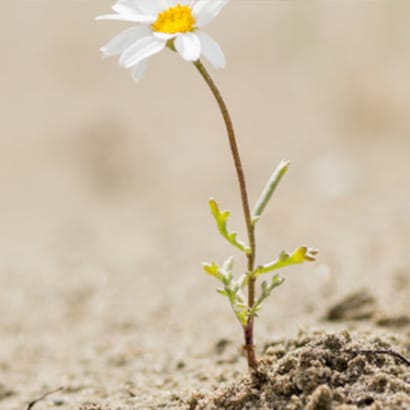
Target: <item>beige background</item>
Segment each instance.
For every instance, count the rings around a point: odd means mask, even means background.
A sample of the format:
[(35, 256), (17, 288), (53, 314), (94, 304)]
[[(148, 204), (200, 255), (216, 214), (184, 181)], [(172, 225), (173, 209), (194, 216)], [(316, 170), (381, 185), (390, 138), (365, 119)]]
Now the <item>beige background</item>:
[[(211, 96), (194, 69), (169, 51), (153, 58), (147, 77), (137, 85), (115, 59), (103, 61), (98, 49), (127, 24), (94, 21), (94, 16), (108, 13), (111, 1), (1, 1), (0, 144), (0, 283), (0, 409), (22, 408), (24, 402), (61, 385), (67, 389), (39, 405), (51, 409), (58, 399), (63, 409), (91, 400), (147, 408), (169, 400), (172, 393), (211, 386), (217, 376), (245, 370), (245, 360), (218, 367), (213, 345), (222, 338), (232, 339), (231, 354), (236, 358), (242, 337), (226, 301), (215, 293), (216, 282), (201, 271), (201, 260), (224, 260), (233, 250), (218, 237), (206, 203), (211, 195), (233, 212), (230, 226), (244, 234), (239, 197), (223, 125)], [(295, 335), (300, 325), (309, 329), (329, 326), (319, 321), (327, 307), (351, 291), (367, 288), (378, 298), (380, 310), (387, 315), (405, 314), (409, 310), (410, 160), (410, 3), (406, 1), (233, 1), (207, 30), (224, 48), (228, 63), (225, 71), (212, 71), (232, 112), (247, 175), (251, 201), (255, 201), (267, 177), (282, 158), (290, 159), (293, 165), (258, 226), (259, 262), (264, 262), (283, 248), (290, 249), (304, 242), (322, 250), (318, 263), (283, 272), (288, 281), (266, 304), (256, 328), (259, 347), (271, 339)], [(239, 273), (244, 264), (234, 252)], [(186, 367), (176, 370), (181, 359)]]

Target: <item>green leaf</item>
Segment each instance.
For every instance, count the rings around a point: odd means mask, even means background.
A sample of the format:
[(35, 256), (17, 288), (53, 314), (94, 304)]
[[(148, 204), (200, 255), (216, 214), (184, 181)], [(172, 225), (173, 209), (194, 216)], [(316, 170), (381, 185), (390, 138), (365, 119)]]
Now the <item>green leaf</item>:
[(247, 254), (249, 254), (251, 251), (250, 247), (243, 242), (237, 238), (237, 232), (229, 232), (227, 228), (227, 222), (230, 212), (228, 211), (220, 211), (219, 207), (217, 203), (214, 199), (209, 199), (209, 205), (211, 212), (214, 217), (219, 231), (224, 238), (231, 244)]
[(270, 284), (269, 286), (265, 280), (261, 284), (261, 293), (259, 297), (255, 302), (253, 306), (248, 315), (248, 317), (250, 317), (255, 316), (257, 312), (261, 309), (261, 305), (264, 300), (268, 297), (269, 297), (274, 288), (275, 288), (281, 285), (284, 281), (285, 280), (278, 275), (274, 275)]
[(296, 264), (300, 264), (306, 261), (314, 261), (318, 251), (315, 249), (304, 246), (300, 246), (291, 254), (282, 251), (278, 257), (278, 258), (271, 262), (260, 266), (256, 268), (255, 275), (257, 276), (272, 271), (292, 265)]
[(258, 200), (252, 213), (252, 223), (254, 224), (260, 219), (263, 212), (265, 208), (284, 175), (287, 171), (291, 162), (282, 160), (269, 179), (264, 188)]
[(210, 274), (210, 275), (223, 282), (223, 276), (220, 271), (219, 266), (214, 262), (211, 263), (205, 262), (201, 264), (206, 273)]

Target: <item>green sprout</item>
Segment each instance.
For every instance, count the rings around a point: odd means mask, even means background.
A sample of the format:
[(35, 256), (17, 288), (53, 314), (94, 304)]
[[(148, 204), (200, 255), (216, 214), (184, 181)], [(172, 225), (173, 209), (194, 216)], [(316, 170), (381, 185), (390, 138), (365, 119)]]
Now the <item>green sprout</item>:
[[(221, 267), (215, 262), (202, 264), (205, 271), (222, 283), (223, 287), (218, 289), (218, 293), (228, 298), (233, 311), (243, 328), (245, 340), (244, 348), (248, 357), (248, 365), (251, 370), (257, 370), (258, 366), (253, 340), (253, 327), (254, 319), (261, 308), (262, 302), (270, 296), (273, 290), (284, 282), (284, 278), (275, 273), (269, 282), (262, 281), (259, 296), (255, 296), (256, 279), (260, 276), (292, 265), (301, 264), (307, 261), (314, 261), (318, 253), (316, 249), (305, 246), (300, 246), (291, 253), (283, 251), (272, 261), (259, 265), (249, 264), (249, 260), (253, 261), (252, 254), (256, 251), (238, 239), (236, 233), (227, 231), (226, 223), (230, 213), (229, 211), (220, 211), (216, 201), (212, 198), (209, 203), (220, 234), (232, 245), (245, 253), (248, 259), (248, 264), (251, 268), (236, 279), (233, 273), (233, 257), (228, 258)], [(289, 161), (282, 161), (272, 175), (259, 198), (252, 214), (252, 229), (260, 219), (263, 211), (279, 183), (289, 166)], [(245, 293), (249, 295), (245, 299)]]
[(239, 249), (244, 253), (247, 260), (247, 271), (235, 279), (233, 272), (233, 260), (231, 256), (221, 267), (216, 263), (202, 263), (205, 272), (216, 278), (224, 287), (217, 289), (219, 293), (227, 298), (235, 315), (242, 326), (244, 337), (244, 350), (247, 356), (249, 370), (256, 371), (258, 368), (258, 361), (256, 357), (254, 341), (254, 320), (261, 308), (262, 303), (269, 297), (273, 290), (285, 281), (276, 273), (269, 282), (263, 281), (258, 295), (256, 291), (256, 282), (259, 276), (266, 274), (285, 267), (310, 261), (314, 261), (318, 250), (305, 246), (300, 246), (290, 254), (284, 251), (280, 252), (279, 256), (273, 260), (260, 265), (255, 264), (256, 245), (255, 238), (255, 227), (257, 222), (261, 220), (263, 212), (290, 165), (290, 161), (281, 161), (268, 180), (251, 214), (245, 179), (231, 118), (225, 103), (216, 85), (200, 60), (193, 63), (209, 87), (218, 104), (225, 122), (240, 190), (241, 200), (248, 237), (248, 244), (237, 238), (237, 233), (228, 231), (227, 222), (230, 212), (220, 210), (218, 203), (213, 198), (209, 202), (210, 210), (215, 220), (219, 233), (233, 246)]

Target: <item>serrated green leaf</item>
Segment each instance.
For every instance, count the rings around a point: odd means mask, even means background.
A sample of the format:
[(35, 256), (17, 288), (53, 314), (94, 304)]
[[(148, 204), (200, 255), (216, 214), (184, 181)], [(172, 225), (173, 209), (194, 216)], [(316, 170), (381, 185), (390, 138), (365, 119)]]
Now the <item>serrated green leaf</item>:
[(215, 220), (219, 231), (224, 238), (231, 244), (247, 254), (249, 254), (251, 251), (250, 247), (243, 242), (237, 238), (237, 232), (229, 232), (227, 228), (227, 220), (230, 214), (230, 211), (220, 211), (219, 207), (217, 203), (213, 198), (209, 202), (209, 206), (212, 214)]
[(234, 278), (232, 270), (233, 268), (233, 258), (229, 257), (223, 264), (222, 268), (215, 262), (202, 264), (204, 271), (219, 280), (223, 284), (223, 288), (218, 288), (217, 292), (223, 296), (227, 297), (234, 313), (242, 325), (245, 325), (247, 321), (249, 310), (245, 302), (245, 298), (242, 292), (242, 283), (246, 275), (242, 275), (237, 281)]
[(285, 280), (285, 279), (281, 277), (278, 275), (274, 275), (272, 278), (272, 280), (269, 288), (271, 292), (275, 287), (277, 287), (283, 284)]
[(249, 313), (248, 317), (250, 317), (255, 316), (257, 312), (261, 309), (261, 305), (264, 300), (268, 297), (269, 297), (274, 288), (278, 287), (279, 286), (284, 282), (283, 278), (279, 277), (279, 275), (275, 275), (272, 279), (272, 280), (269, 286), (265, 280), (261, 284), (261, 293), (259, 297), (255, 302), (252, 308)]
[(296, 249), (291, 255), (283, 251), (279, 254), (278, 258), (271, 262), (260, 266), (256, 269), (255, 274), (256, 276), (292, 265), (296, 264), (300, 264), (306, 261), (314, 261), (318, 251), (312, 248), (309, 248), (305, 246), (301, 246)]

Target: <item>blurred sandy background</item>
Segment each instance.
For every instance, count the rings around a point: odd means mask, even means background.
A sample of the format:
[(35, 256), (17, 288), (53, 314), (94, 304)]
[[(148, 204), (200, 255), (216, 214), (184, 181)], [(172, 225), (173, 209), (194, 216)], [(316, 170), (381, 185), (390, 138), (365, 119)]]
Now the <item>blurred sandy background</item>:
[[(211, 195), (233, 212), (230, 226), (244, 233), (238, 191), (222, 120), (209, 92), (193, 68), (168, 51), (154, 58), (146, 78), (137, 85), (115, 59), (103, 61), (98, 49), (127, 24), (94, 21), (94, 16), (108, 13), (112, 1), (36, 1), (2, 0), (0, 34), (1, 63), (0, 88), (0, 230), (0, 409), (14, 409), (46, 391), (65, 385), (66, 391), (38, 404), (38, 408), (75, 408), (89, 400), (153, 409), (169, 400), (172, 394), (210, 386), (219, 377), (246, 370), (244, 359), (218, 367), (214, 344), (221, 339), (231, 340), (230, 353), (235, 359), (242, 336), (226, 301), (215, 292), (216, 282), (201, 271), (201, 260), (224, 260), (232, 251), (217, 234), (206, 203)], [(293, 164), (258, 228), (259, 263), (303, 242), (321, 249), (319, 263), (283, 272), (288, 282), (267, 301), (256, 329), (259, 346), (275, 338), (295, 335), (301, 325), (309, 329), (330, 326), (320, 320), (328, 306), (350, 292), (366, 288), (377, 298), (377, 307), (386, 317), (409, 314), (410, 163), (410, 3), (406, 1), (233, 1), (207, 30), (224, 48), (228, 68), (214, 73), (233, 115), (253, 203), (276, 164), (285, 157)], [(243, 266), (238, 258), (238, 273)]]

